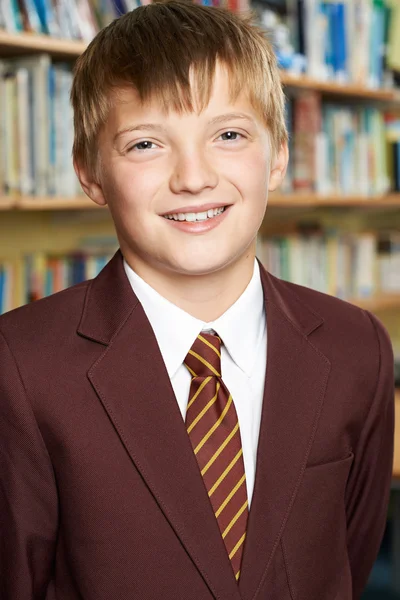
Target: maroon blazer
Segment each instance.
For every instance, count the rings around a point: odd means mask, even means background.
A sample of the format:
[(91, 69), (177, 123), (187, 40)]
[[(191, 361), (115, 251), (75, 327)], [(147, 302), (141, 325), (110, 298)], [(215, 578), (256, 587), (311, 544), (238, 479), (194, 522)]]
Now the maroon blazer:
[(394, 415), (393, 350), (386, 330), (372, 314), (340, 300), (275, 278), (260, 265), (267, 320), (267, 365), (255, 481), (239, 584), (234, 575), (153, 330), (125, 275), (120, 250), (97, 278), (3, 315), (0, 320), (0, 594), (2, 600), (338, 600), (359, 599), (379, 549), (386, 522), (393, 461)]

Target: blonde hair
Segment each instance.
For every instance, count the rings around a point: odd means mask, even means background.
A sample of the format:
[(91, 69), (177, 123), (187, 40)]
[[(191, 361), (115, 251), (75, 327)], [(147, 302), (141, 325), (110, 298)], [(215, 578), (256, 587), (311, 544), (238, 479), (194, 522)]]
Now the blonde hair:
[(193, 111), (193, 105), (189, 74), (193, 68), (197, 102), (202, 111), (208, 104), (211, 94), (216, 60), (226, 67), (230, 76), (230, 97), (233, 102), (242, 90), (248, 90), (248, 99), (269, 130), (273, 153), (278, 152), (282, 142), (287, 140), (284, 110), (284, 96), (274, 53), (262, 30), (252, 22), (254, 15), (251, 11), (244, 13), (234, 13), (224, 8), (199, 5), (187, 0), (167, 0), (139, 7), (115, 20), (98, 33), (75, 63), (71, 97), (74, 114), (74, 133), (73, 158), (93, 174), (97, 172), (97, 140), (101, 127), (105, 124), (115, 93), (121, 88), (133, 86), (143, 103), (155, 97), (160, 101), (164, 110)]

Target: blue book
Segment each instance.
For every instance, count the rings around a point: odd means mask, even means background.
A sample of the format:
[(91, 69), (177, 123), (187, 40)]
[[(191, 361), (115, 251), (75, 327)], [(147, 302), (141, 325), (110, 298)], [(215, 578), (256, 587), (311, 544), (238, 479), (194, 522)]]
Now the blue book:
[(44, 291), (44, 295), (47, 296), (51, 295), (53, 292), (54, 287), (53, 276), (53, 272), (52, 270), (48, 265), (46, 269), (45, 282)]
[(347, 54), (346, 31), (346, 7), (344, 3), (341, 2), (336, 4), (336, 9), (335, 13), (336, 23), (335, 29), (336, 33), (336, 47), (335, 58), (336, 74), (339, 74), (347, 76)]
[(85, 257), (79, 254), (75, 254), (72, 258), (72, 285), (74, 285), (85, 281)]
[(126, 14), (127, 10), (126, 4), (125, 4), (124, 0), (112, 0), (112, 1), (114, 5), (115, 12), (117, 17), (122, 16), (120, 15)]
[(96, 266), (97, 274), (104, 268), (108, 261), (108, 258), (105, 256), (98, 256), (96, 260)]
[(374, 2), (371, 26), (370, 45), (370, 54), (371, 76), (374, 87), (378, 87), (382, 84), (383, 76), (383, 66), (385, 54), (385, 31), (386, 27), (385, 16), (385, 7), (380, 3)]
[(20, 10), (18, 4), (17, 0), (11, 0), (11, 9), (13, 16), (15, 27), (17, 31), (23, 31), (23, 24)]
[(49, 194), (54, 195), (56, 190), (55, 183), (56, 161), (56, 125), (55, 102), (55, 69), (53, 65), (50, 65), (48, 72), (48, 87), (49, 109), (49, 168)]
[(325, 59), (328, 69), (329, 76), (333, 78), (336, 71), (336, 60), (335, 56), (336, 40), (336, 33), (335, 29), (336, 25), (335, 12), (335, 4), (328, 2), (329, 3), (324, 3), (324, 7), (323, 11), (326, 16), (328, 24), (328, 33), (326, 37), (325, 54)]
[(36, 9), (39, 19), (41, 25), (42, 33), (47, 34), (49, 34), (49, 30), (48, 28), (46, 10), (44, 0), (33, 0), (35, 5)]

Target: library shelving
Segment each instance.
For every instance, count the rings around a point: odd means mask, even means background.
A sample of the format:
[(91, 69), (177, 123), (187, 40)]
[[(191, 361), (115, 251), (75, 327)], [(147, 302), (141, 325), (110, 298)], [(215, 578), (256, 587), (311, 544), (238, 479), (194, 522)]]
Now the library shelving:
[[(396, 193), (379, 196), (333, 195), (327, 195), (303, 193), (291, 193), (289, 194), (273, 193), (269, 195), (268, 206), (278, 208), (327, 207), (355, 207), (366, 208), (371, 207), (375, 208), (386, 207), (391, 207), (400, 209), (400, 193)], [(87, 210), (100, 208), (91, 201), (85, 196), (78, 196), (73, 198), (24, 196), (12, 198), (4, 196), (0, 198), (0, 210), (41, 211), (52, 210)]]
[(357, 99), (362, 99), (379, 101), (387, 103), (398, 103), (400, 100), (400, 95), (399, 91), (390, 88), (386, 89), (382, 89), (368, 88), (360, 85), (350, 84), (345, 84), (327, 81), (319, 81), (304, 75), (292, 75), (283, 71), (281, 74), (281, 80), (284, 86), (288, 88), (295, 88), (319, 91), (324, 95), (349, 97)]
[[(31, 239), (34, 248), (44, 246), (46, 238), (50, 234), (49, 249), (65, 251), (71, 239), (71, 249), (88, 226), (92, 233), (98, 230), (103, 235), (113, 231), (112, 222), (107, 208), (100, 208), (83, 195), (72, 197), (14, 196), (0, 196), (0, 236), (4, 241), (0, 246), (1, 254), (8, 257), (20, 247), (26, 252)], [(374, 196), (329, 194), (325, 195), (309, 192), (276, 192), (269, 195), (265, 232), (273, 223), (273, 214), (279, 215), (274, 224), (275, 229), (284, 223), (280, 218), (280, 211), (285, 211), (285, 219), (292, 219), (294, 223), (300, 217), (303, 211), (331, 209), (342, 215), (344, 221), (348, 214), (361, 215), (368, 214), (368, 209), (384, 213), (388, 211), (389, 217), (400, 215), (400, 192)], [(341, 84), (333, 82), (319, 81), (305, 75), (296, 76), (282, 70), (281, 77), (287, 96), (316, 90), (327, 101), (341, 99), (345, 102), (364, 103), (400, 111), (400, 89), (374, 89), (352, 84)], [(72, 63), (87, 47), (87, 42), (53, 38), (49, 36), (26, 33), (14, 34), (0, 31), (0, 58), (48, 53), (55, 61), (62, 60)], [(395, 324), (396, 336), (400, 330), (400, 294), (380, 294), (375, 297), (362, 300), (356, 298), (351, 301), (374, 312), (389, 313), (388, 330)]]
[[(87, 42), (54, 38), (47, 35), (43, 35), (27, 33), (10, 33), (0, 30), (0, 53), (2, 57), (46, 52), (54, 57), (74, 60), (87, 48)], [(341, 96), (389, 102), (400, 103), (400, 91), (392, 89), (381, 89), (369, 88), (358, 85), (316, 80), (305, 75), (296, 75), (283, 71), (281, 71), (281, 80), (285, 87), (292, 88), (315, 90), (327, 95)]]
[(15, 56), (24, 54), (43, 53), (49, 54), (53, 57), (72, 60), (78, 57), (85, 49), (87, 45), (85, 42), (72, 40), (53, 38), (47, 35), (43, 35), (30, 33), (10, 33), (0, 30), (0, 53), (1, 57)]
[(371, 312), (376, 313), (394, 308), (395, 309), (400, 309), (400, 294), (392, 294), (377, 294), (373, 297), (369, 298), (351, 298), (346, 300), (360, 307), (368, 310)]

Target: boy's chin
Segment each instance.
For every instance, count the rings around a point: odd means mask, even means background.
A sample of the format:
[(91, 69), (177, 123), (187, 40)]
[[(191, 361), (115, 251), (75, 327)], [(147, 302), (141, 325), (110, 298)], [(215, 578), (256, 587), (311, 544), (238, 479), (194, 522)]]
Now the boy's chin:
[(198, 257), (198, 255), (195, 260), (188, 260), (184, 258), (176, 261), (175, 260), (176, 270), (184, 275), (189, 275), (198, 276), (210, 274), (223, 270), (231, 262), (228, 257), (216, 257), (215, 253), (211, 256)]

